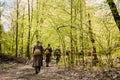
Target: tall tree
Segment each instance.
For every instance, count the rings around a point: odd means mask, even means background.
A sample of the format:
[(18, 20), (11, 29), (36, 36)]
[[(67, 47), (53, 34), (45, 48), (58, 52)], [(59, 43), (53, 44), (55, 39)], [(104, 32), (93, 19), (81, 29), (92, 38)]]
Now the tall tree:
[(29, 60), (30, 58), (30, 38), (31, 34), (30, 36), (31, 32), (31, 27), (30, 22), (31, 24), (30, 15), (30, 1), (28, 0), (28, 35), (27, 48), (27, 56)]
[(2, 53), (2, 28), (1, 15), (2, 13), (0, 11), (0, 53)]
[(81, 30), (80, 34), (81, 33), (80, 37), (81, 43), (81, 47), (80, 45), (81, 49), (81, 51), (83, 62), (83, 66), (84, 64), (84, 40), (83, 27), (83, 5), (82, 0), (80, 0), (79, 3), (80, 7), (79, 5), (79, 10), (80, 14), (79, 12), (80, 20), (80, 32)]
[(73, 66), (73, 60), (74, 62), (73, 57), (74, 59), (73, 54), (73, 38), (72, 40), (73, 36), (73, 30), (72, 32), (73, 27), (72, 29), (73, 23), (73, 0), (71, 0), (71, 14), (70, 12), (71, 16), (71, 20), (70, 31), (70, 41), (71, 53), (71, 63)]
[(39, 26), (38, 28), (39, 24), (39, 8), (40, 10), (39, 6), (40, 2), (39, 4), (39, 0), (37, 0), (36, 5), (37, 3), (37, 18), (36, 16), (37, 23), (36, 34), (37, 32), (36, 37), (37, 41), (39, 37), (39, 31), (38, 30)]
[(92, 50), (93, 55), (94, 59), (93, 57), (93, 65), (96, 65), (98, 60), (97, 56), (96, 51), (95, 41), (92, 28), (91, 23), (90, 14), (88, 14), (88, 17), (89, 21), (88, 19), (89, 26), (88, 24), (89, 35), (92, 45), (93, 52)]
[(17, 12), (16, 19), (16, 54), (15, 55), (17, 58), (18, 54), (18, 23), (19, 11), (19, 1), (17, 0), (17, 4), (16, 2), (17, 6), (16, 14)]
[(24, 53), (23, 48), (24, 50), (24, 44), (23, 46), (24, 42), (24, 23), (25, 19), (24, 21), (25, 17), (25, 13), (24, 12), (25, 12), (25, 8), (23, 8), (23, 13), (22, 18), (22, 24), (21, 24), (23, 31), (22, 29), (21, 38), (21, 56), (23, 56), (23, 51)]
[(3, 27), (1, 18), (3, 10), (3, 6), (5, 5), (4, 1), (3, 3), (0, 3), (0, 53), (2, 53), (2, 37)]
[(116, 6), (113, 0), (107, 0), (107, 2), (110, 8), (115, 21), (117, 26), (120, 32), (120, 17)]

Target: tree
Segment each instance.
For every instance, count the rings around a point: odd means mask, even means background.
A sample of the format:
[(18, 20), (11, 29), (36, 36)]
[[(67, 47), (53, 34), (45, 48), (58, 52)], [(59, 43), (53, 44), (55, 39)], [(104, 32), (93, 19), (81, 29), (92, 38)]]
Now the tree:
[(2, 12), (0, 10), (0, 53), (2, 53), (2, 42), (1, 44), (2, 40), (2, 25), (1, 18)]
[(2, 37), (3, 27), (1, 18), (3, 10), (3, 6), (5, 5), (4, 1), (3, 4), (1, 1), (0, 6), (0, 53), (2, 53)]
[(2, 35), (2, 27), (1, 16), (1, 12), (0, 15), (0, 53), (2, 53), (2, 45), (1, 41)]
[(110, 8), (115, 21), (117, 26), (120, 32), (120, 17), (116, 6), (113, 0), (107, 0), (107, 2)]
[(72, 40), (73, 36), (72, 26), (73, 24), (73, 0), (71, 0), (71, 22), (70, 26), (71, 24), (70, 29), (70, 41), (71, 53), (71, 63), (73, 66), (73, 60), (74, 62), (73, 58), (74, 60), (73, 55), (73, 38)]
[(19, 1), (17, 0), (17, 7), (16, 14), (17, 12), (16, 19), (16, 53), (15, 55), (17, 58), (18, 54), (18, 23), (19, 11)]
[(93, 57), (93, 65), (96, 65), (98, 60), (96, 52), (96, 49), (94, 36), (92, 29), (91, 23), (90, 14), (88, 14), (89, 22), (88, 20), (89, 26), (88, 24), (89, 35), (92, 45), (92, 51), (93, 55), (92, 53)]
[(79, 5), (80, 10), (79, 8), (80, 12), (79, 14), (80, 18), (80, 25), (81, 33), (80, 37), (81, 41), (81, 52), (83, 56), (82, 55), (83, 63), (84, 66), (84, 48), (83, 50), (84, 46), (84, 39), (83, 26), (83, 5), (82, 7), (83, 3), (82, 5), (82, 0), (79, 1), (80, 7)]
[(30, 22), (31, 24), (30, 15), (30, 1), (28, 0), (28, 35), (27, 48), (27, 56), (29, 60), (30, 58), (30, 40), (31, 34), (30, 36), (31, 32), (31, 27)]
[(22, 17), (22, 24), (21, 24), (23, 31), (22, 29), (21, 38), (21, 47), (20, 51), (21, 49), (20, 53), (21, 51), (21, 56), (23, 56), (23, 51), (24, 53), (23, 49), (24, 51), (24, 44), (23, 46), (24, 42), (24, 31), (25, 33), (24, 28), (25, 24), (24, 26), (25, 13), (24, 12), (25, 12), (25, 8), (23, 8), (23, 12), (24, 11)]

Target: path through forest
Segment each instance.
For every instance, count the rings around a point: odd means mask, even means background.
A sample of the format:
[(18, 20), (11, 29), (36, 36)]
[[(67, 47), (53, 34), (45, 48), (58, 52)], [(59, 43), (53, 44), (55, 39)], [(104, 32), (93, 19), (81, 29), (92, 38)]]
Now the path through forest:
[(40, 72), (39, 74), (35, 74), (34, 68), (30, 65), (32, 64), (27, 65), (15, 63), (9, 63), (10, 66), (7, 67), (7, 65), (4, 65), (3, 69), (1, 66), (0, 69), (0, 80), (120, 80), (120, 71), (119, 67), (116, 71), (116, 69), (112, 69), (104, 71), (101, 70), (95, 71), (80, 70), (80, 71), (74, 69), (68, 70), (70, 69), (66, 69), (63, 67), (59, 67), (55, 64), (55, 60), (52, 60), (50, 64), (50, 67), (45, 67), (45, 63), (44, 61), (44, 66), (42, 67)]
[[(40, 73), (36, 75), (34, 69), (31, 65), (32, 64), (27, 65), (19, 64), (12, 64), (12, 66), (7, 68), (2, 69), (0, 75), (0, 80), (71, 80), (69, 79), (73, 80), (74, 78), (60, 74), (56, 73), (61, 69), (57, 69), (60, 68), (56, 66), (55, 61), (56, 60), (52, 60), (49, 67), (45, 67), (45, 65), (44, 65), (41, 69)], [(45, 64), (45, 61), (44, 63)]]

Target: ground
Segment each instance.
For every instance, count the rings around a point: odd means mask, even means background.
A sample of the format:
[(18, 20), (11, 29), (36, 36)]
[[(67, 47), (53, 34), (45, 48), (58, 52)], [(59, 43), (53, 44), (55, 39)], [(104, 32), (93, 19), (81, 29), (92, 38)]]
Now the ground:
[(120, 68), (112, 68), (105, 71), (99, 70), (95, 71), (89, 70), (77, 70), (77, 68), (70, 69), (68, 68), (58, 66), (55, 64), (55, 60), (52, 60), (49, 67), (45, 67), (45, 63), (44, 61), (44, 65), (43, 65), (39, 74), (35, 74), (34, 67), (33, 69), (32, 64), (26, 64), (16, 63), (10, 62), (6, 64), (1, 64), (0, 67), (0, 80), (120, 80)]
[[(56, 63), (55, 65), (55, 60), (52, 60), (49, 67), (45, 67), (45, 65), (41, 68), (41, 70), (39, 74), (35, 74), (34, 68), (30, 65), (32, 64), (23, 65), (23, 64), (10, 63), (8, 64), (12, 66), (4, 67), (5, 68), (1, 69), (0, 78), (1, 78), (0, 80), (72, 80), (75, 78), (71, 76), (72, 77), (62, 74), (58, 73), (61, 71), (63, 71), (62, 69), (64, 68), (57, 67)], [(43, 63), (45, 64), (45, 62)], [(6, 66), (5, 64), (4, 66)]]

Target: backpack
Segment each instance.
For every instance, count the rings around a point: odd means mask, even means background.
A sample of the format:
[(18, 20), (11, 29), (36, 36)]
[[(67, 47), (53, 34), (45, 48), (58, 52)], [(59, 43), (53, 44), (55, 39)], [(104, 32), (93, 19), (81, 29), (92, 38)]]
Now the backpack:
[(49, 54), (49, 50), (47, 48), (44, 53), (45, 53), (45, 55)]
[(34, 55), (40, 55), (41, 53), (40, 49), (36, 48), (34, 52)]
[(55, 53), (59, 54), (61, 52), (59, 51), (61, 50), (57, 49), (56, 48)]

